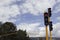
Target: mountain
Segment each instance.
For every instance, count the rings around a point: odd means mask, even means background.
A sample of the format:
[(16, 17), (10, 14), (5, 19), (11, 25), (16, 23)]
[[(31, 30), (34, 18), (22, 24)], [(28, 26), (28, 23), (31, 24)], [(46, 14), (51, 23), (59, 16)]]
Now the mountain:
[[(30, 37), (30, 40), (45, 40), (47, 38), (43, 37)], [(56, 37), (52, 37), (52, 40), (60, 40), (60, 38)], [(51, 38), (49, 36), (48, 40)]]

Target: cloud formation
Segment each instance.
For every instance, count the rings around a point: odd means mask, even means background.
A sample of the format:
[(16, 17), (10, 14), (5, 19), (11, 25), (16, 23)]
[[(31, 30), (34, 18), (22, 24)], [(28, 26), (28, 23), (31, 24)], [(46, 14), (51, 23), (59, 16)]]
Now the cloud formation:
[(39, 27), (40, 23), (33, 23), (29, 24), (25, 23), (21, 23), (21, 24), (17, 26), (18, 29), (25, 30), (27, 31), (28, 35), (33, 36), (38, 36), (36, 35), (40, 33), (39, 32), (38, 25)]
[[(32, 37), (45, 37), (46, 35), (46, 31), (45, 27), (37, 27), (41, 24), (39, 23), (35, 23), (29, 24), (23, 23), (20, 25), (18, 25), (18, 29), (25, 30), (26, 30), (29, 36)], [(53, 25), (53, 29), (52, 34), (53, 37), (60, 37), (60, 34), (59, 36), (60, 32), (60, 25), (59, 27), (60, 23), (57, 23)], [(50, 38), (50, 33), (49, 28), (48, 26), (48, 35)]]
[(39, 13), (43, 13), (46, 9), (47, 11), (47, 8), (51, 7), (52, 8), (55, 3), (55, 0), (49, 0), (51, 1), (47, 0), (43, 1), (45, 0), (27, 0), (26, 3), (25, 3), (22, 5), (26, 10), (32, 14), (37, 15), (39, 15)]
[[(17, 5), (18, 3), (17, 4), (13, 4), (12, 2), (15, 2), (15, 0), (0, 0), (0, 21), (6, 22), (6, 21), (11, 21), (11, 22), (14, 22), (17, 21), (17, 19), (8, 19), (14, 17), (15, 18), (16, 17), (16, 18), (20, 18), (21, 16), (17, 17), (17, 15), (21, 15), (22, 14), (22, 15), (26, 13), (29, 13), (33, 15), (38, 16), (40, 14), (44, 13), (45, 9), (47, 11), (47, 8), (51, 7), (53, 12), (52, 13), (54, 13), (55, 15), (54, 16), (56, 16), (56, 14), (55, 13), (57, 13), (60, 12), (60, 1), (58, 0), (56, 2), (55, 0), (25, 0), (26, 2), (21, 5)], [(17, 25), (17, 29), (27, 30), (28, 35), (31, 37), (32, 36), (32, 37), (37, 37), (37, 36), (44, 37), (44, 36), (47, 36), (45, 35), (45, 27), (44, 26), (41, 27), (40, 25), (42, 24), (38, 22), (35, 22), (35, 23), (30, 23), (28, 24), (28, 23), (19, 23), (19, 25)], [(54, 37), (60, 37), (59, 33), (60, 33), (60, 29), (59, 29), (60, 28), (59, 25), (60, 25), (60, 23), (56, 23), (53, 25), (53, 27), (54, 28), (52, 32), (53, 32), (53, 35)], [(60, 17), (58, 17), (56, 19), (60, 20)], [(10, 4), (13, 4), (13, 5), (10, 5)], [(24, 20), (27, 21), (27, 20)], [(54, 13), (54, 12), (56, 12)], [(29, 17), (27, 16), (27, 17)], [(19, 1), (19, 0), (18, 0)], [(59, 14), (58, 15), (59, 15)], [(55, 18), (55, 17), (54, 17)], [(38, 20), (39, 21), (39, 20)], [(48, 32), (49, 32), (49, 31)]]
[(0, 6), (0, 21), (6, 22), (6, 20), (7, 22), (10, 17), (14, 17), (19, 14), (20, 14), (18, 9), (16, 5), (12, 5), (14, 6), (11, 6), (11, 8), (2, 6)]

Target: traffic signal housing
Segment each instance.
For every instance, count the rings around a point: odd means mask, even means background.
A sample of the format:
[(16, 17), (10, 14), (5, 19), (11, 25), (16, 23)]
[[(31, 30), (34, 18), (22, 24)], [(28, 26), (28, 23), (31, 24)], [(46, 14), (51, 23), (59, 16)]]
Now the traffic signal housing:
[(48, 13), (46, 11), (44, 14), (44, 23), (47, 27), (48, 23)]
[(50, 18), (52, 14), (51, 13), (51, 8), (48, 8), (48, 14)]
[(52, 31), (53, 29), (52, 25), (53, 27), (52, 22), (53, 21), (50, 21), (49, 24), (49, 30)]

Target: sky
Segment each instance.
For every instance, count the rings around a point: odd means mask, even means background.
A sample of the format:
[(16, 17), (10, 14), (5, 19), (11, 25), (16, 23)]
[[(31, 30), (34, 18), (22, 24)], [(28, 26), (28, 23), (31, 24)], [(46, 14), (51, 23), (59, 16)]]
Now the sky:
[[(53, 23), (53, 27), (52, 36), (55, 37), (60, 37), (59, 33), (60, 35), (60, 0), (0, 0), (0, 22), (4, 22), (3, 23), (7, 21), (10, 22), (14, 22), (12, 23), (16, 24), (17, 28), (17, 30), (21, 29), (22, 30), (26, 30), (28, 35), (31, 37), (45, 37), (46, 36), (45, 33), (46, 33), (45, 30), (44, 20), (44, 16), (43, 16), (45, 11), (46, 12), (47, 12), (49, 7), (50, 8), (52, 9), (52, 14), (51, 18), (50, 18)], [(48, 29), (48, 36), (50, 36), (49, 33), (49, 26)]]

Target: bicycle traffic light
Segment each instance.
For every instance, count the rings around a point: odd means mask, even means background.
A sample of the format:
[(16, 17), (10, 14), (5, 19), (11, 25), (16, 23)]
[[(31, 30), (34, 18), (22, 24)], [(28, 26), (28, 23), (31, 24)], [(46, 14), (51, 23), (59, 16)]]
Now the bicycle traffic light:
[(49, 30), (52, 31), (53, 29), (52, 25), (52, 21), (50, 21), (49, 24)]
[(46, 11), (44, 14), (44, 23), (47, 27), (48, 23), (48, 13)]
[(51, 8), (48, 8), (48, 14), (50, 18), (52, 14), (51, 13)]

